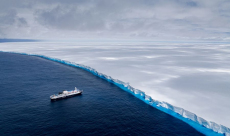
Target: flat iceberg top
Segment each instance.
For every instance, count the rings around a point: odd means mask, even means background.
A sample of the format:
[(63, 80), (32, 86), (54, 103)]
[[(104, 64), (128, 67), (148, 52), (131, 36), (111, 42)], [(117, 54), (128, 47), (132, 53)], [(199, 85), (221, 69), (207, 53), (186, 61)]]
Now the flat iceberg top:
[[(183, 45), (181, 44), (161, 45), (157, 44), (146, 45), (145, 43), (137, 45), (133, 44), (127, 45), (128, 43), (117, 45), (114, 43), (110, 45), (99, 45), (93, 44), (83, 45), (83, 43), (40, 43), (2, 43), (0, 47), (2, 51), (22, 52), (27, 53), (44, 55), (86, 65), (96, 69), (98, 71), (121, 81), (128, 82), (132, 86), (143, 91), (155, 100), (164, 101), (175, 106), (185, 109), (209, 121), (212, 121), (225, 126), (230, 127), (230, 109), (225, 107), (230, 107), (230, 101), (229, 103), (230, 94), (229, 90), (230, 86), (229, 82), (230, 68), (230, 45), (212, 44), (211, 45), (205, 44), (192, 43)], [(190, 114), (182, 114), (185, 116), (193, 116)], [(212, 126), (215, 127), (214, 123)]]

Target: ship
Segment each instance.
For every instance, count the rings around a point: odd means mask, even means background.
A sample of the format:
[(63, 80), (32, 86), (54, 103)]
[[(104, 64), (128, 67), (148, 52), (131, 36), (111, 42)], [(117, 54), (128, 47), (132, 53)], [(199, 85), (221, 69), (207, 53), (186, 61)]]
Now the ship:
[(78, 95), (81, 95), (83, 91), (78, 89), (75, 87), (75, 90), (68, 91), (66, 90), (63, 91), (58, 93), (58, 94), (51, 95), (50, 97), (51, 101), (59, 100), (60, 99), (64, 99)]

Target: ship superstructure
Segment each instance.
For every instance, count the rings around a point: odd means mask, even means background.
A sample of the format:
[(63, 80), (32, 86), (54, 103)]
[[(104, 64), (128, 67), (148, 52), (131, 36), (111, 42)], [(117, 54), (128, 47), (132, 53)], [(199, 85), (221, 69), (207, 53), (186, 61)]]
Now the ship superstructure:
[(59, 94), (55, 94), (50, 96), (51, 101), (62, 99), (68, 98), (73, 96), (80, 95), (81, 95), (83, 91), (78, 89), (75, 87), (75, 90), (71, 90), (71, 91), (64, 90), (63, 92), (59, 92)]

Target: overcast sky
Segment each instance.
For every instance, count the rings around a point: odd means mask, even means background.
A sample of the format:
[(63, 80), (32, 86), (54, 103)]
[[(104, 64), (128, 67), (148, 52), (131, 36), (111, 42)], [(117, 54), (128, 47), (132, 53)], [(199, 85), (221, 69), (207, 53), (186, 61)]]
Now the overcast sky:
[(137, 39), (160, 40), (183, 40), (181, 41), (199, 40), (230, 41), (230, 0), (35, 0), (0, 0), (0, 38), (48, 39)]

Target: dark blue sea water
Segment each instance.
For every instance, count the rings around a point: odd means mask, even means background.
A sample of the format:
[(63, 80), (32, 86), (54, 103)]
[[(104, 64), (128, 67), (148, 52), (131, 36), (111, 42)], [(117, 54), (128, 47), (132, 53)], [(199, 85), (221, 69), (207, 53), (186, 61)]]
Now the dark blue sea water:
[[(146, 104), (132, 95), (124, 91), (112, 84), (83, 70), (40, 58), (39, 57), (7, 53), (0, 53), (0, 136), (29, 135), (79, 135), (92, 135), (96, 136), (106, 135), (110, 136), (115, 135), (137, 135), (148, 136), (152, 135), (159, 136), (163, 135), (172, 136), (197, 136), (202, 135), (187, 124)], [(84, 90), (83, 95), (53, 102), (50, 101), (49, 96), (65, 89), (69, 90), (74, 89), (75, 86)]]

